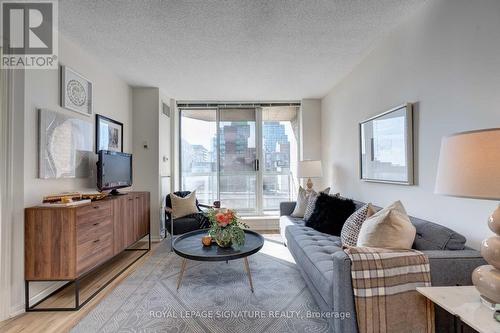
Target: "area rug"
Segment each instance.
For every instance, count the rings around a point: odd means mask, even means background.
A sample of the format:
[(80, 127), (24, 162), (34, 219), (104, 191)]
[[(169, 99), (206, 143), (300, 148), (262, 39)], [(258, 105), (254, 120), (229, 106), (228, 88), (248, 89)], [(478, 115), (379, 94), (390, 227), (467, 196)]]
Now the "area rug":
[(177, 280), (180, 268), (181, 258), (168, 250), (168, 242), (163, 242), (146, 262), (120, 284), (83, 319), (73, 328), (72, 332), (84, 333), (95, 332), (201, 332), (329, 332), (329, 325), (325, 319), (318, 318), (319, 310), (307, 288), (295, 264), (263, 253), (257, 253), (249, 258), (255, 292), (250, 291), (247, 276), (244, 270), (243, 259), (226, 262), (203, 262), (189, 261), (180, 289), (176, 290)]

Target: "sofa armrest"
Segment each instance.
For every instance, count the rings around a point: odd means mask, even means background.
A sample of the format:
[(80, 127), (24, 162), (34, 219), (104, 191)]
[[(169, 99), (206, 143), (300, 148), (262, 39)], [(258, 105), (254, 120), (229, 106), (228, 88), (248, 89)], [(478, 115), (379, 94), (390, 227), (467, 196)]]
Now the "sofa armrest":
[(295, 201), (288, 201), (284, 202), (280, 202), (280, 216), (287, 216), (291, 215), (295, 207), (296, 203)]
[(431, 281), (433, 286), (444, 286), (467, 285), (472, 285), (472, 281), (471, 276), (474, 269), (479, 266), (487, 264), (479, 251), (467, 249), (465, 250), (437, 250), (423, 251), (429, 258), (431, 274)]
[(349, 313), (350, 317), (348, 320), (334, 320), (334, 332), (358, 332), (355, 307), (354, 295), (353, 291), (351, 273), (351, 261), (347, 254), (343, 251), (338, 251), (332, 254), (333, 264), (333, 312), (340, 312)]

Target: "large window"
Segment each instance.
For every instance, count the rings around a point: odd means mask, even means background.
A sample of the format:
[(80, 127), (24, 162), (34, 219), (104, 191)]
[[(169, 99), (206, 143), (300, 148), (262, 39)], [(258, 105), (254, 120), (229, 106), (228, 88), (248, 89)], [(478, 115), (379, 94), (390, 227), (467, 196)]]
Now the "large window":
[(291, 200), (294, 194), (295, 184), (293, 177), (296, 173), (298, 157), (297, 139), (298, 135), (298, 109), (287, 107), (271, 107), (262, 109), (262, 141), (263, 203), (262, 207), (264, 211), (273, 210), (279, 210), (279, 202)]
[(204, 110), (181, 110), (181, 160), (181, 189), (196, 190), (198, 201), (206, 203), (211, 203), (218, 199), (217, 152), (217, 125), (216, 120), (217, 114), (217, 110), (209, 109)]
[(270, 107), (223, 107), (196, 109), (192, 108), (181, 108), (181, 189), (195, 191), (200, 201), (209, 203), (215, 200), (220, 200), (223, 207), (230, 207), (236, 209), (241, 213), (254, 214), (271, 213), (279, 210), (279, 202), (291, 199), (295, 183), (293, 177), (297, 162), (298, 106), (284, 106)]

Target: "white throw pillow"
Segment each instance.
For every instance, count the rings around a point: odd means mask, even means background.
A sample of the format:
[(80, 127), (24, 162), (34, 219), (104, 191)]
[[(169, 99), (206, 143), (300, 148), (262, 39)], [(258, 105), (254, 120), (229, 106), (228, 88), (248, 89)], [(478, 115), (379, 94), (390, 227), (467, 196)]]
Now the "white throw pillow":
[(316, 192), (307, 193), (307, 191), (301, 186), (300, 185), (299, 189), (295, 207), (294, 210), (291, 215), (293, 217), (300, 217), (300, 218), (304, 217), (304, 215), (309, 199), (310, 195)]
[(196, 205), (196, 191), (190, 192), (190, 194), (183, 198), (172, 193), (170, 195), (172, 207), (172, 216), (174, 219), (183, 217), (191, 214), (198, 213), (198, 209)]
[(375, 214), (376, 212), (371, 203), (368, 203), (360, 208), (356, 211), (347, 219), (342, 228), (341, 233), (341, 241), (343, 246), (356, 246), (361, 227), (365, 220)]
[(364, 221), (361, 227), (357, 243), (357, 247), (373, 247), (382, 248), (405, 249), (411, 249), (416, 234), (416, 230), (409, 218), (401, 202), (397, 201), (376, 213)]

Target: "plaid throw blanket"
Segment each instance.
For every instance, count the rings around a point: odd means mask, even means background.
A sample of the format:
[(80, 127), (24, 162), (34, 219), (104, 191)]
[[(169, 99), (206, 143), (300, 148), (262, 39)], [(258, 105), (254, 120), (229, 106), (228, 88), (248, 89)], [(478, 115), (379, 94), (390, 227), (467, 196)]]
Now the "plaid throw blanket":
[(351, 274), (355, 300), (358, 328), (360, 333), (381, 333), (385, 332), (392, 333), (404, 332), (421, 333), (434, 333), (434, 309), (432, 303), (416, 291), (416, 287), (431, 286), (429, 260), (423, 253), (415, 250), (396, 250), (362, 247), (351, 247), (344, 250), (352, 260)]

